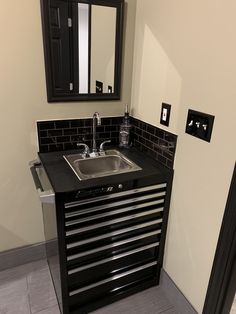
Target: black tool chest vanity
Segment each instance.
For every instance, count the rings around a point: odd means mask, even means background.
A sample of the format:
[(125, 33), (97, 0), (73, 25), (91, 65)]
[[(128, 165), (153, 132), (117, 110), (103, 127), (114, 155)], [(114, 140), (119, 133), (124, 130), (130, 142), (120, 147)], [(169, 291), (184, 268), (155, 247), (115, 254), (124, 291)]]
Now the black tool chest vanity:
[(33, 163), (31, 169), (42, 203), (48, 262), (61, 310), (65, 314), (74, 314), (87, 313), (105, 305), (159, 283), (160, 270), (162, 266), (170, 200), (173, 173), (142, 153), (132, 149), (123, 152), (141, 167), (141, 171), (82, 181), (79, 181), (64, 159), (61, 152), (39, 154), (39, 161)]

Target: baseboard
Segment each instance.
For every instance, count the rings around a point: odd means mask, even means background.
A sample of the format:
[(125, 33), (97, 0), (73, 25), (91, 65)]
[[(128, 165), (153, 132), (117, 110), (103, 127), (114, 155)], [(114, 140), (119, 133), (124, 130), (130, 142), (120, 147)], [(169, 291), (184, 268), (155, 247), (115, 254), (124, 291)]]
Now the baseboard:
[(183, 294), (175, 284), (173, 281), (166, 272), (162, 269), (161, 273), (160, 282), (160, 286), (164, 292), (166, 296), (170, 301), (176, 309), (177, 313), (182, 314), (198, 314), (198, 313), (193, 307)]
[(42, 259), (46, 259), (46, 255), (45, 242), (41, 242), (36, 244), (25, 246), (19, 248), (8, 250), (9, 251), (0, 252), (0, 271), (2, 271), (6, 269), (15, 267)]

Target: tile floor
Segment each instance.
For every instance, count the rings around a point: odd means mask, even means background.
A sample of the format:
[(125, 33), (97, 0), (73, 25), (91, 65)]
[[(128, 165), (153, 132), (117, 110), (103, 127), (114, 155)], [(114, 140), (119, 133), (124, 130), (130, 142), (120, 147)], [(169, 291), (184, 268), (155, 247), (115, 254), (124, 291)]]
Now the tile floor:
[[(20, 266), (0, 272), (0, 314), (60, 314), (50, 274), (46, 260), (42, 260), (40, 261)], [(179, 314), (170, 303), (160, 287), (154, 287), (105, 307), (94, 312), (94, 314), (175, 314)]]

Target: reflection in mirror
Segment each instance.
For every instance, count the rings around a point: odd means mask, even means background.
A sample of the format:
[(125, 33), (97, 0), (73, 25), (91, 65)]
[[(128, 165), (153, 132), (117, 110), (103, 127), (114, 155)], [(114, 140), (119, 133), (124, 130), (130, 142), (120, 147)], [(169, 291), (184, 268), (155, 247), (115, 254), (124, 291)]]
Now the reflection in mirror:
[(89, 5), (87, 4), (78, 3), (78, 41), (79, 69), (79, 93), (88, 93), (89, 91)]
[(98, 100), (103, 100), (120, 99), (121, 71), (122, 40), (123, 26), (123, 8), (124, 0), (41, 0), (42, 10), (42, 17), (44, 41), (45, 65), (47, 84), (48, 101), (57, 101)]
[[(105, 93), (109, 93), (108, 87), (110, 86), (112, 90), (114, 86), (114, 75), (115, 53), (116, 17), (116, 9), (112, 7), (108, 7), (102, 6), (92, 5), (91, 12), (91, 79), (90, 83), (91, 89), (91, 93), (101, 92)], [(100, 81), (103, 84), (102, 89), (98, 90), (99, 86), (98, 87)]]
[[(95, 5), (89, 6), (88, 4), (78, 3), (78, 49), (79, 63), (78, 61), (79, 69), (79, 93), (112, 93), (114, 85), (115, 65), (115, 50), (116, 28), (116, 8)], [(90, 21), (90, 13), (91, 15), (91, 24)], [(91, 45), (89, 41), (91, 37)]]

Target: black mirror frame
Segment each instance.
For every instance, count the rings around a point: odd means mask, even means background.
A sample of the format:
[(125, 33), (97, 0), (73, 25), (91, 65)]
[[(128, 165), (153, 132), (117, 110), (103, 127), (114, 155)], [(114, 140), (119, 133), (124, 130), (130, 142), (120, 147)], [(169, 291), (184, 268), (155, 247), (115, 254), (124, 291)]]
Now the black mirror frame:
[[(116, 32), (115, 55), (114, 83), (114, 93), (107, 93), (97, 94), (93, 93), (89, 94), (74, 94), (69, 92), (60, 94), (56, 93), (54, 89), (53, 79), (52, 62), (51, 40), (50, 37), (49, 10), (50, 0), (40, 0), (41, 4), (41, 12), (42, 22), (43, 38), (44, 52), (45, 68), (46, 80), (47, 94), (47, 98), (48, 102), (62, 102), (85, 101), (101, 101), (120, 100), (121, 90), (122, 57), (123, 37), (124, 4), (124, 0), (62, 0), (62, 2), (67, 3), (83, 3), (93, 5), (109, 6), (117, 8)], [(70, 58), (69, 52), (67, 57)]]

